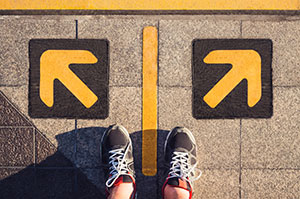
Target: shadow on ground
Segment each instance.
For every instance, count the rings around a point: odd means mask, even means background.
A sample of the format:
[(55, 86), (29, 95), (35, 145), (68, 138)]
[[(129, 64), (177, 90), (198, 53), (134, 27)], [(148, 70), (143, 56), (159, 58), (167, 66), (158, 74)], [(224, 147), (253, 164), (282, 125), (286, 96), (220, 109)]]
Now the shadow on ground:
[[(102, 169), (100, 153), (100, 140), (106, 128), (102, 127), (88, 127), (57, 135), (56, 138), (58, 142), (58, 150), (37, 130), (34, 131), (35, 147), (34, 154), (35, 164), (31, 164), (26, 167), (21, 167), (9, 166), (0, 168), (0, 198), (36, 198), (40, 199), (45, 198), (80, 198), (84, 199), (93, 198), (105, 198), (104, 192), (105, 186), (105, 178)], [(161, 190), (163, 171), (163, 143), (168, 132), (163, 130), (158, 130), (158, 171), (156, 176), (144, 176), (141, 171), (142, 167), (141, 158), (142, 160), (142, 135), (141, 131), (132, 133), (130, 135), (133, 142), (138, 198), (149, 199), (161, 198)]]

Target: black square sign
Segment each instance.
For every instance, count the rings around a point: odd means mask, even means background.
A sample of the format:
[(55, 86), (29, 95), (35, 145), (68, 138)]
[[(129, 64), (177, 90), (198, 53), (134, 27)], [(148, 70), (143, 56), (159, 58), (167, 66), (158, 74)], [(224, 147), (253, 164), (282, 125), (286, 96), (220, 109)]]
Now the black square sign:
[(272, 70), (271, 66), (272, 58), (272, 41), (268, 39), (201, 39), (193, 41), (192, 73), (193, 95), (193, 117), (197, 119), (238, 118), (269, 118), (273, 115), (272, 98)]
[(29, 42), (29, 59), (30, 63), (29, 90), (29, 115), (33, 118), (44, 118), (97, 119), (104, 119), (108, 117), (109, 103), (108, 104), (109, 80), (109, 44), (107, 40), (89, 39), (34, 39)]

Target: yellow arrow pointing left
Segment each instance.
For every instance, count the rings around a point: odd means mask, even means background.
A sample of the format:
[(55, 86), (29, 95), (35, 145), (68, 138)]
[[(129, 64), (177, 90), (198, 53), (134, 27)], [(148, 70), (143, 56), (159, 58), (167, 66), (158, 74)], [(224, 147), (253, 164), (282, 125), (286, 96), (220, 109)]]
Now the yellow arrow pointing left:
[(40, 98), (48, 107), (52, 107), (54, 103), (54, 80), (58, 79), (86, 108), (90, 108), (99, 98), (69, 69), (69, 64), (92, 64), (97, 63), (98, 59), (89, 51), (85, 50), (46, 50), (42, 55), (40, 59)]

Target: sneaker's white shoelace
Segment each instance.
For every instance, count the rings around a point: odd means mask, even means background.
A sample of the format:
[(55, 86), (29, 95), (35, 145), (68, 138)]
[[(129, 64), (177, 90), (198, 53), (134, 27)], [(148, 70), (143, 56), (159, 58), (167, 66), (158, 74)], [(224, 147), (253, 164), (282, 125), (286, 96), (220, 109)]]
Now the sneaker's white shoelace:
[[(189, 159), (188, 153), (184, 152), (174, 152), (173, 155), (170, 165), (171, 165), (169, 175), (167, 179), (174, 178), (181, 178), (191, 183), (192, 182), (197, 180), (201, 177), (202, 173), (202, 172), (200, 169), (196, 168), (197, 164), (197, 163), (193, 166), (191, 166), (188, 162), (188, 157)], [(197, 171), (199, 172), (197, 176), (196, 174), (196, 170)]]
[(129, 148), (129, 146), (127, 146), (124, 153), (124, 149), (117, 149), (109, 151), (109, 165), (111, 165), (109, 168), (110, 172), (110, 176), (106, 182), (106, 186), (109, 187), (110, 187), (113, 185), (120, 175), (129, 175), (132, 177), (133, 177), (129, 172), (129, 170), (127, 166), (127, 163), (125, 158)]

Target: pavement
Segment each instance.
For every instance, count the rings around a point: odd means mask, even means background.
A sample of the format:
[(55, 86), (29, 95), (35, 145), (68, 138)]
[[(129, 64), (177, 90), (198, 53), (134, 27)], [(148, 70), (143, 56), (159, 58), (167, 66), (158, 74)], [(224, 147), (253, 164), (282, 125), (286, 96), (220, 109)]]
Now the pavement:
[[(164, 15), (150, 16), (136, 15), (46, 16), (34, 15), (24, 16), (8, 15), (0, 17), (0, 188), (0, 198), (104, 198), (104, 180), (100, 159), (100, 140), (105, 128), (114, 123), (122, 124), (130, 132), (134, 147), (135, 164), (137, 175), (138, 198), (153, 199), (160, 198), (163, 172), (162, 147), (168, 130), (176, 126), (184, 126), (190, 129), (196, 137), (199, 167), (203, 172), (202, 176), (194, 185), (194, 198), (240, 198), (244, 199), (265, 198), (300, 198), (300, 93), (300, 17), (285, 15)], [(192, 43), (193, 39), (210, 39), (236, 39), (249, 38), (269, 39), (273, 41), (272, 79), (273, 85), (273, 116), (268, 119), (214, 119), (196, 120), (192, 115), (192, 69), (191, 65)], [(110, 45), (109, 98), (109, 117), (103, 120), (83, 119), (41, 119), (31, 118), (28, 114), (29, 58), (28, 44), (31, 39), (47, 39), (45, 38), (82, 39), (107, 39)], [(158, 170), (156, 176), (143, 176), (142, 171), (142, 60), (142, 31), (145, 26), (157, 26), (159, 38), (158, 99)]]

